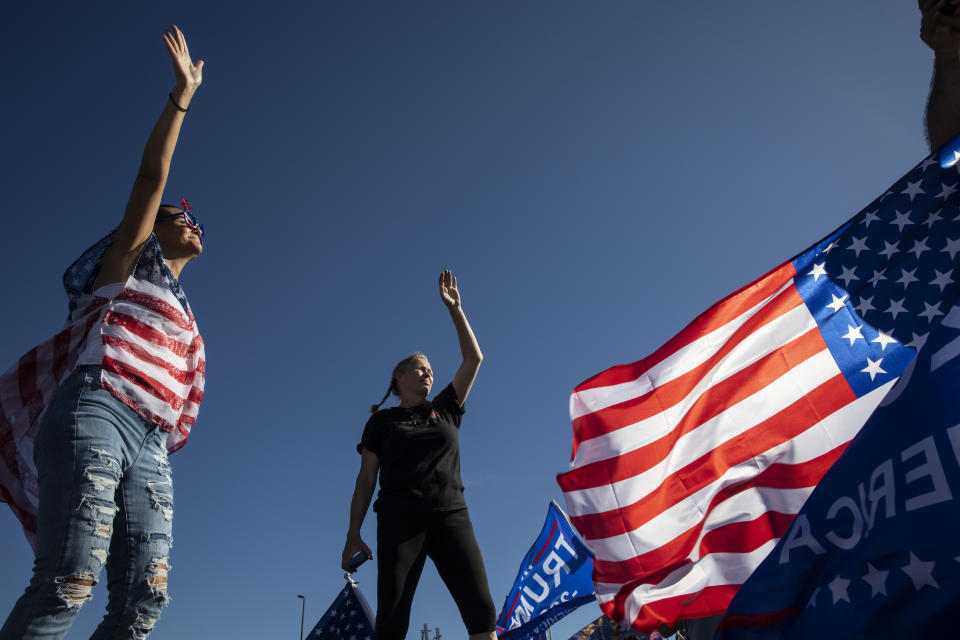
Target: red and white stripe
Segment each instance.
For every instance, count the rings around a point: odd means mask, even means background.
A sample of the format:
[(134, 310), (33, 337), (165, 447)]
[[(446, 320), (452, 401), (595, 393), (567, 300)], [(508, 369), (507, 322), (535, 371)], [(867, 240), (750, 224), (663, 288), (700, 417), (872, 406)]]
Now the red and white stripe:
[(66, 327), (49, 340), (35, 347), (22, 356), (14, 365), (0, 376), (0, 501), (7, 502), (21, 523), (31, 546), (36, 547), (36, 519), (38, 498), (37, 473), (33, 461), (33, 444), (36, 438), (39, 419), (62, 380), (73, 368), (89, 330), (102, 318), (108, 299), (90, 296), (82, 301), (68, 319)]
[(33, 463), (33, 448), (41, 416), (64, 378), (72, 371), (90, 329), (100, 323), (105, 354), (101, 384), (145, 418), (167, 430), (167, 449), (172, 452), (185, 445), (203, 396), (205, 368), (203, 342), (189, 308), (184, 312), (177, 298), (168, 290), (131, 277), (119, 295), (111, 300), (90, 295), (82, 297), (63, 330), (49, 340), (30, 350), (0, 377), (0, 500), (9, 504), (21, 523), (32, 546), (36, 544), (38, 490), (36, 469)]
[(204, 348), (195, 320), (189, 310), (183, 311), (179, 302), (169, 290), (144, 281), (131, 279), (121, 293), (113, 299), (103, 319), (101, 334), (104, 346), (102, 385), (145, 418), (159, 425), (168, 432), (167, 447), (172, 452), (184, 445), (195, 421), (203, 393), (205, 371)]
[(570, 471), (558, 476), (572, 521), (596, 554), (594, 578), (599, 605), (610, 618), (649, 632), (661, 623), (713, 615), (725, 611), (734, 593), (784, 532), (810, 491), (866, 420), (893, 382), (857, 399), (828, 350), (814, 320), (793, 285), (794, 267), (787, 263), (713, 306), (647, 359), (604, 371), (575, 388), (570, 405), (574, 432), (574, 453)]

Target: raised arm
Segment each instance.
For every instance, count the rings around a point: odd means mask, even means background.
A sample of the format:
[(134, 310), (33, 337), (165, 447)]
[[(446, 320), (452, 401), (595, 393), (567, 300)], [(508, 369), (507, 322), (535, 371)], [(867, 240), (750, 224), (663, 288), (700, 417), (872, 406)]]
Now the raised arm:
[[(926, 111), (926, 123), (927, 135), (931, 150), (939, 149), (960, 131), (960, 8), (952, 4), (948, 6), (943, 0), (918, 0), (922, 14), (921, 27), (921, 39), (934, 51), (934, 69)], [(956, 12), (948, 16), (943, 13), (945, 7), (949, 13), (952, 6)]]
[(462, 362), (455, 375), (452, 383), (457, 395), (458, 402), (463, 405), (469, 393), (477, 374), (483, 358), (478, 343), (461, 306), (461, 300), (456, 278), (450, 270), (445, 270), (439, 277), (439, 287), (441, 299), (447, 307), (456, 329), (462, 358)]
[(345, 545), (342, 555), (342, 562), (341, 566), (345, 571), (349, 571), (349, 562), (353, 555), (360, 551), (366, 553), (368, 557), (372, 557), (372, 551), (361, 538), (360, 530), (376, 486), (379, 467), (379, 459), (376, 454), (363, 447), (361, 454), (361, 468), (358, 474), (350, 507), (349, 526)]
[(194, 94), (202, 81), (203, 60), (192, 62), (184, 35), (175, 25), (163, 33), (163, 39), (171, 57), (176, 78), (175, 85), (147, 141), (126, 208), (113, 243), (104, 255), (97, 286), (126, 280), (143, 245), (152, 232), (184, 116)]

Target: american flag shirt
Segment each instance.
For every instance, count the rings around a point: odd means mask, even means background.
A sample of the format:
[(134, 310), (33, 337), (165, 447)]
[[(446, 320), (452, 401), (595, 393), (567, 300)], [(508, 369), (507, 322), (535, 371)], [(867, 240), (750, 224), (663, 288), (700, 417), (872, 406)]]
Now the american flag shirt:
[(63, 379), (72, 371), (92, 329), (99, 325), (104, 352), (100, 384), (144, 418), (167, 431), (167, 448), (170, 453), (186, 444), (203, 396), (205, 369), (204, 344), (182, 288), (166, 265), (157, 239), (151, 234), (122, 290), (113, 299), (96, 296), (92, 293), (102, 257), (115, 235), (111, 233), (84, 252), (64, 273), (63, 282), (69, 301), (69, 315), (64, 328), (52, 338), (30, 350), (0, 377), (0, 500), (8, 503), (21, 523), (31, 545), (35, 546), (38, 493), (36, 468), (33, 463), (33, 448), (41, 417)]

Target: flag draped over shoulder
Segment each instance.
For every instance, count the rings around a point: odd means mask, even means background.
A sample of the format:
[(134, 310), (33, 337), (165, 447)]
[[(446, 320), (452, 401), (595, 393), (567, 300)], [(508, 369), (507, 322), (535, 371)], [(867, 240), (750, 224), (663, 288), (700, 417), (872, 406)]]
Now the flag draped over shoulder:
[(576, 387), (570, 402), (574, 436), (571, 469), (557, 476), (573, 523), (596, 554), (594, 579), (599, 606), (608, 616), (642, 631), (662, 623), (723, 613), (736, 591), (783, 535), (814, 486), (851, 440), (959, 295), (954, 276), (960, 252), (957, 170), (941, 168), (931, 155), (873, 203), (819, 243), (711, 307), (648, 358), (602, 372)]
[(344, 587), (316, 625), (307, 636), (307, 640), (373, 640), (374, 634), (373, 616), (369, 606), (362, 593), (354, 582), (350, 581)]
[(524, 558), (513, 586), (507, 596), (497, 621), (497, 635), (503, 640), (522, 640), (535, 637), (581, 605), (595, 601), (592, 581), (593, 555), (579, 538), (564, 514), (555, 502), (551, 502), (542, 531)]
[(94, 288), (102, 256), (113, 240), (113, 231), (85, 251), (64, 273), (63, 282), (69, 301), (69, 315), (63, 330), (26, 353), (0, 376), (0, 502), (7, 502), (21, 523), (30, 545), (36, 548), (39, 491), (33, 451), (42, 416), (64, 378), (71, 373), (92, 332), (98, 326), (104, 351), (100, 384), (143, 417), (167, 431), (166, 446), (170, 453), (185, 445), (202, 402), (205, 374), (204, 345), (182, 287), (166, 266), (158, 240), (152, 234), (145, 243), (135, 266), (120, 292), (110, 299), (95, 295)]
[(960, 401), (956, 390), (960, 376), (960, 307), (954, 307), (886, 398), (811, 495), (786, 534), (739, 591), (721, 625), (723, 640), (869, 638), (878, 640), (914, 637), (946, 638), (957, 636), (956, 610), (960, 604), (960, 543), (955, 526), (960, 519)]

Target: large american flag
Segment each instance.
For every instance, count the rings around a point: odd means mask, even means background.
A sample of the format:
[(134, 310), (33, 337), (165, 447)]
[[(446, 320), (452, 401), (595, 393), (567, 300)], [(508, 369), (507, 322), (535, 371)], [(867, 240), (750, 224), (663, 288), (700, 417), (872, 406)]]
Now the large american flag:
[(307, 640), (373, 640), (374, 634), (374, 625), (372, 613), (362, 593), (353, 581), (348, 581), (335, 600), (321, 618), (307, 637)]
[(957, 610), (960, 605), (960, 541), (955, 526), (960, 508), (960, 400), (956, 390), (960, 376), (960, 307), (954, 306), (853, 441), (819, 483), (780, 542), (739, 590), (720, 626), (722, 640), (822, 640), (860, 638), (872, 640), (902, 640), (906, 638), (957, 638)]
[(574, 434), (572, 468), (558, 477), (573, 523), (596, 553), (594, 579), (599, 605), (609, 617), (647, 632), (661, 623), (722, 613), (739, 587), (773, 547), (820, 478), (847, 445), (959, 295), (954, 276), (960, 252), (957, 170), (943, 168), (930, 156), (864, 210), (819, 243), (711, 307), (652, 355), (635, 363), (613, 367), (578, 385), (569, 401)]
[(0, 501), (7, 502), (21, 523), (31, 546), (36, 547), (38, 489), (37, 471), (33, 463), (33, 448), (41, 417), (63, 379), (73, 370), (91, 330), (99, 326), (105, 352), (100, 384), (148, 420), (167, 430), (167, 451), (174, 451), (185, 445), (203, 396), (205, 369), (204, 346), (186, 298), (164, 264), (157, 240), (152, 236), (143, 249), (137, 266), (116, 298), (109, 299), (86, 293), (100, 257), (112, 240), (112, 233), (85, 252), (67, 271), (63, 279), (70, 298), (70, 313), (64, 329), (47, 341), (31, 349), (0, 377)]

